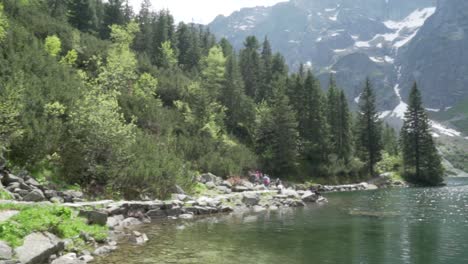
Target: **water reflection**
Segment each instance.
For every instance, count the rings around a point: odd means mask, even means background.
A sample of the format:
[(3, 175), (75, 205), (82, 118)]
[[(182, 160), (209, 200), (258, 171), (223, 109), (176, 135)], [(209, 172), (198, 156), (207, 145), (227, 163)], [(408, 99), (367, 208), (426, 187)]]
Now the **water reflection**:
[(329, 195), (329, 204), (325, 206), (309, 206), (303, 209), (278, 211), (252, 215), (235, 214), (228, 216), (204, 218), (193, 222), (170, 222), (146, 227), (144, 231), (150, 238), (150, 242), (142, 247), (124, 245), (120, 251), (104, 259), (98, 260), (98, 263), (220, 263), (226, 264), (237, 263), (286, 263), (290, 264), (303, 263), (382, 263), (386, 264), (411, 263), (437, 264), (456, 263), (468, 263), (468, 186), (468, 179), (451, 179), (450, 186), (442, 188), (396, 189), (371, 192), (346, 193)]

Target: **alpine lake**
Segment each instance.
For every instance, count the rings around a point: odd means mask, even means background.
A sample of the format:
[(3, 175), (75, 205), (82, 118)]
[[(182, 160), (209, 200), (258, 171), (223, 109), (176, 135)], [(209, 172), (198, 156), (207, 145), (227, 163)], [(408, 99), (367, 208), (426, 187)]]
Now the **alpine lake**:
[(96, 263), (122, 263), (129, 264), (144, 263), (251, 264), (348, 263), (383, 263), (459, 264), (468, 263), (468, 178), (448, 178), (446, 187), (434, 188), (399, 188), (357, 192), (325, 194), (329, 203), (318, 205), (309, 205), (303, 208), (251, 214), (235, 214), (201, 218), (189, 221), (177, 220), (151, 224), (140, 228), (139, 231), (146, 233), (150, 240), (143, 246), (120, 244), (117, 251), (108, 256), (98, 259)]

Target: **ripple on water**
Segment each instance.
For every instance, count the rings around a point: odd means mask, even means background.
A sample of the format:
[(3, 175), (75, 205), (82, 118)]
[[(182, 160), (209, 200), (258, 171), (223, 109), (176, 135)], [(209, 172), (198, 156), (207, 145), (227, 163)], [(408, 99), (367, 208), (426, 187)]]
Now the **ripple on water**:
[(411, 263), (437, 264), (454, 263), (468, 263), (468, 179), (452, 179), (447, 187), (437, 188), (391, 189), (372, 192), (329, 194), (329, 204), (323, 207), (309, 206), (303, 209), (282, 211), (255, 215), (207, 218), (192, 222), (171, 222), (160, 225), (147, 226), (144, 230), (151, 240), (144, 246), (138, 247), (122, 244), (121, 250), (104, 259), (99, 259), (96, 263), (180, 263), (227, 264), (242, 263), (271, 264), (334, 263), (379, 263), (388, 264)]

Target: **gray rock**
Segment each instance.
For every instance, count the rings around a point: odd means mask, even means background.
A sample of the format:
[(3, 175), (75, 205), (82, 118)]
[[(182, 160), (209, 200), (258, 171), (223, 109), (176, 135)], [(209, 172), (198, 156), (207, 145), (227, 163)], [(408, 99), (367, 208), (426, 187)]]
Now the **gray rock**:
[(214, 182), (210, 181), (208, 182), (206, 182), (205, 185), (208, 189), (212, 189), (216, 188), (216, 184)]
[(12, 174), (7, 174), (5, 178), (3, 179), (3, 183), (7, 185), (8, 185), (15, 182), (22, 183), (24, 183), (24, 180), (20, 177), (16, 176)]
[(202, 183), (212, 182), (216, 184), (221, 182), (222, 180), (221, 178), (214, 175), (210, 173), (206, 173), (199, 176), (199, 181)]
[(189, 220), (194, 218), (193, 214), (181, 214), (180, 216), (179, 214), (179, 219), (188, 220)]
[(107, 226), (112, 228), (116, 226), (120, 225), (120, 223), (124, 220), (124, 216), (122, 215), (116, 215), (107, 218)]
[(170, 217), (172, 217), (180, 215), (182, 213), (182, 209), (179, 207), (173, 207), (172, 209), (164, 210), (166, 211), (166, 215)]
[(49, 201), (56, 204), (63, 203), (64, 203), (64, 199), (62, 197), (56, 196), (57, 197), (53, 197), (49, 199)]
[(45, 189), (44, 194), (47, 199), (50, 199), (54, 197), (57, 197), (58, 195), (57, 191), (53, 190), (46, 190)]
[(132, 235), (129, 240), (132, 243), (136, 243), (134, 244), (140, 245), (145, 243), (149, 240), (146, 234), (138, 232), (139, 231), (134, 231)]
[(33, 178), (29, 178), (29, 179), (25, 181), (26, 184), (31, 185), (35, 187), (39, 187), (42, 185), (34, 179)]
[(253, 212), (257, 213), (261, 212), (266, 211), (266, 208), (262, 207), (264, 206), (255, 205), (252, 210), (253, 210)]
[(288, 189), (282, 189), (281, 192), (282, 195), (286, 195), (289, 198), (299, 198), (299, 194), (294, 190)]
[(20, 188), (20, 183), (18, 182), (11, 182), (5, 189), (11, 192), (11, 191), (15, 191), (13, 190)]
[(104, 255), (108, 254), (117, 249), (117, 246), (105, 245), (107, 246), (102, 246), (96, 249), (93, 253), (93, 255), (98, 256)]
[(20, 211), (12, 210), (6, 210), (4, 211), (0, 211), (0, 222), (1, 222), (5, 221), (14, 216), (18, 214), (19, 212)]
[(69, 253), (67, 254), (62, 256), (58, 258), (51, 262), (51, 264), (85, 264), (86, 262), (82, 260), (81, 260), (77, 257), (76, 253)]
[(143, 222), (136, 218), (130, 217), (129, 217), (120, 222), (119, 226), (122, 227), (128, 227), (132, 226), (141, 225)]
[(318, 196), (314, 193), (310, 191), (306, 191), (302, 196), (302, 198), (301, 196), (302, 201), (310, 203), (316, 202), (318, 200)]
[(233, 191), (231, 189), (225, 186), (218, 186), (216, 187), (218, 191), (224, 194), (229, 194)]
[(230, 189), (232, 188), (232, 184), (228, 181), (224, 181), (219, 185), (222, 186), (226, 187)]
[(59, 238), (52, 234), (47, 232), (42, 233), (33, 233), (25, 237), (23, 245), (15, 249), (16, 255), (20, 262), (24, 264), (38, 264), (42, 263), (47, 262), (50, 256), (59, 252), (64, 249), (64, 243)]
[(95, 224), (103, 226), (107, 224), (107, 221), (108, 217), (107, 213), (98, 211), (90, 210), (92, 211), (80, 210), (79, 215), (81, 217), (83, 217), (87, 218), (88, 222), (88, 224)]
[(152, 219), (161, 219), (167, 217), (166, 210), (156, 209), (152, 210), (151, 210), (146, 213), (146, 216)]
[(5, 242), (4, 241), (0, 241), (0, 260), (8, 260), (12, 258), (13, 252), (12, 248)]
[(45, 197), (41, 190), (36, 189), (30, 192), (25, 196), (23, 198), (24, 201), (28, 201), (35, 202), (44, 201), (45, 199)]
[(252, 193), (244, 193), (243, 196), (242, 201), (245, 205), (249, 206), (253, 206), (258, 205), (259, 201), (260, 203), (260, 198), (258, 194)]

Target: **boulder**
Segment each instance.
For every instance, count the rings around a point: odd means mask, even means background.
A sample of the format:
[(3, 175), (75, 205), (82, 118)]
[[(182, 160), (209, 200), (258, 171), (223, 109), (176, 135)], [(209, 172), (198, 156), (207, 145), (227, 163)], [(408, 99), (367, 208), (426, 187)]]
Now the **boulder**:
[(120, 225), (120, 223), (124, 220), (124, 216), (122, 215), (116, 215), (114, 216), (108, 217), (106, 223), (108, 227), (112, 228), (116, 226)]
[(46, 190), (45, 189), (44, 194), (47, 199), (50, 199), (54, 197), (57, 197), (58, 195), (57, 191), (53, 190)]
[(155, 209), (148, 211), (146, 214), (146, 216), (152, 219), (161, 219), (167, 217), (166, 210), (156, 209)]
[(265, 211), (266, 211), (266, 208), (262, 206), (258, 205), (255, 205), (253, 208), (253, 212), (258, 213)]
[(232, 184), (228, 181), (224, 181), (219, 185), (222, 186), (226, 187), (230, 189), (232, 188)]
[(127, 227), (139, 225), (143, 224), (143, 222), (136, 218), (130, 217), (129, 217), (120, 222), (119, 227)]
[(102, 246), (96, 249), (93, 253), (93, 255), (98, 256), (104, 255), (108, 254), (117, 249), (117, 246), (113, 245), (105, 245), (107, 246)]
[(132, 236), (131, 234), (129, 241), (132, 243), (136, 243), (134, 244), (140, 245), (145, 243), (149, 240), (146, 234), (138, 232), (139, 231), (133, 231)]
[(206, 173), (199, 176), (199, 182), (206, 184), (207, 182), (211, 182), (216, 183), (220, 182), (221, 179), (218, 177), (210, 173)]
[(216, 187), (219, 192), (225, 194), (229, 194), (233, 191), (231, 189), (225, 186), (218, 186)]
[(9, 183), (7, 187), (5, 189), (11, 192), (11, 191), (15, 191), (13, 190), (20, 188), (20, 183), (18, 182), (12, 182), (10, 183)]
[(24, 264), (39, 264), (44, 263), (48, 261), (51, 255), (56, 254), (64, 249), (64, 242), (54, 235), (45, 231), (44, 233), (33, 233), (25, 237), (23, 245), (15, 249), (16, 255), (20, 262)]
[(51, 264), (85, 264), (86, 262), (82, 260), (81, 260), (77, 257), (76, 253), (69, 253), (67, 254), (62, 256), (52, 261)]
[(86, 263), (91, 262), (94, 260), (94, 257), (89, 254), (83, 254), (83, 255), (78, 258)]
[(303, 202), (313, 203), (317, 201), (318, 200), (318, 196), (314, 193), (310, 191), (306, 191), (302, 196), (301, 198)]
[(8, 185), (15, 182), (22, 183), (24, 183), (24, 180), (20, 177), (16, 176), (12, 174), (7, 174), (5, 178), (3, 179), (3, 183), (6, 185)]
[(18, 214), (20, 212), (16, 210), (3, 210), (5, 211), (0, 211), (0, 222), (1, 222), (5, 221), (14, 216)]
[(45, 199), (45, 197), (41, 190), (35, 189), (30, 192), (25, 196), (23, 198), (24, 201), (28, 201), (35, 202), (44, 201)]
[(181, 214), (180, 216), (179, 214), (179, 219), (188, 220), (189, 220), (194, 218), (193, 214)]
[(64, 203), (64, 199), (62, 197), (56, 196), (57, 197), (53, 197), (49, 199), (49, 201), (56, 204), (63, 203)]
[(206, 182), (205, 185), (208, 189), (212, 189), (216, 188), (216, 184), (214, 182), (210, 181), (208, 182)]
[(280, 191), (282, 195), (286, 195), (289, 198), (299, 198), (299, 194), (294, 190), (290, 189), (283, 189)]
[(107, 221), (108, 217), (107, 213), (98, 211), (90, 210), (89, 211), (85, 210), (80, 210), (79, 215), (81, 217), (83, 217), (87, 219), (88, 220), (88, 224), (95, 224), (103, 226), (107, 224)]
[(0, 241), (0, 260), (8, 260), (12, 258), (13, 252), (12, 248), (5, 242), (4, 241)]
[(71, 190), (66, 190), (68, 191), (60, 192), (59, 191), (59, 195), (63, 197), (65, 201), (70, 203), (80, 201), (83, 199), (83, 193), (79, 191)]
[(30, 178), (24, 182), (27, 184), (35, 187), (41, 187), (41, 184), (34, 179), (33, 178)]
[(244, 195), (243, 193), (242, 201), (245, 205), (249, 206), (253, 206), (258, 205), (259, 201), (260, 203), (260, 198), (258, 194), (252, 193), (245, 193)]

